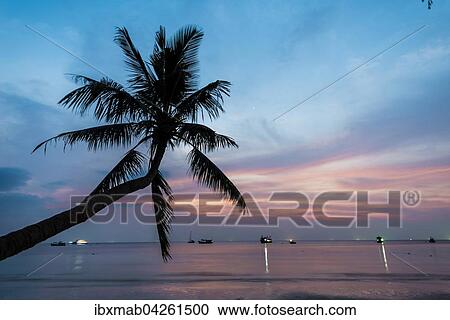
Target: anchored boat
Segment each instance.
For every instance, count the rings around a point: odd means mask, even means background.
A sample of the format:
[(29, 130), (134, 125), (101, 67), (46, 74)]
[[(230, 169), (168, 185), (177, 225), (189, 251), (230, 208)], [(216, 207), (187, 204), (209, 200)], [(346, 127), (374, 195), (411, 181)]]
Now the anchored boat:
[(49, 245), (54, 246), (66, 246), (66, 243), (62, 241), (58, 241), (60, 242), (53, 242)]
[(260, 241), (263, 244), (272, 243), (272, 239), (271, 236), (261, 236)]
[(85, 245), (89, 243), (85, 240), (81, 239), (78, 239), (74, 241), (70, 241), (69, 244), (76, 245)]
[(197, 242), (200, 244), (212, 244), (213, 242), (213, 240), (211, 239), (201, 239)]

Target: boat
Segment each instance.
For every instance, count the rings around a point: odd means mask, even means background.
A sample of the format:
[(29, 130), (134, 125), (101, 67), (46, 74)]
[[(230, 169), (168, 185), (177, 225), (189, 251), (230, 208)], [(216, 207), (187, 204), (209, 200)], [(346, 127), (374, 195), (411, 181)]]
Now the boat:
[(437, 241), (432, 237), (430, 237), (428, 241), (430, 243), (434, 243)]
[(191, 230), (189, 239), (188, 243), (195, 243), (195, 242), (192, 238), (192, 232)]
[(292, 239), (289, 239), (289, 244), (296, 244), (296, 241)]
[(53, 242), (49, 245), (54, 246), (66, 246), (66, 243), (62, 241), (58, 241), (60, 242)]
[(201, 239), (197, 242), (200, 244), (212, 244), (213, 242), (213, 240), (211, 239)]
[(381, 236), (377, 236), (376, 238), (376, 242), (381, 244), (384, 243), (384, 238)]
[(261, 236), (260, 241), (263, 244), (272, 243), (272, 239), (271, 236)]
[(70, 243), (70, 244), (79, 245), (85, 245), (89, 243), (87, 241), (82, 239), (78, 239), (78, 240), (71, 242)]

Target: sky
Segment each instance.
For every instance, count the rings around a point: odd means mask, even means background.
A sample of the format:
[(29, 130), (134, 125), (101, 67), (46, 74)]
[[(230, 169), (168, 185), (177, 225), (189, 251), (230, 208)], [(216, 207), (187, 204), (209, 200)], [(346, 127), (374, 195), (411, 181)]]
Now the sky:
[[(449, 108), (450, 58), (450, 2), (436, 0), (431, 11), (420, 1), (111, 1), (6, 1), (0, 0), (0, 233), (4, 234), (50, 216), (70, 207), (70, 195), (88, 193), (121, 156), (125, 150), (90, 152), (82, 145), (63, 152), (61, 146), (49, 148), (47, 154), (31, 152), (38, 143), (61, 132), (96, 125), (90, 117), (80, 118), (57, 104), (58, 100), (75, 87), (68, 74), (73, 73), (99, 78), (101, 74), (27, 28), (32, 27), (119, 82), (126, 82), (126, 74), (120, 50), (113, 41), (115, 27), (125, 26), (144, 57), (152, 51), (155, 32), (164, 24), (169, 34), (188, 24), (198, 25), (206, 33), (200, 50), (200, 83), (204, 85), (217, 79), (226, 79), (232, 82), (231, 97), (225, 100), (226, 113), (217, 121), (208, 124), (218, 131), (235, 138), (241, 148), (216, 152), (210, 156), (232, 179), (242, 192), (251, 193), (265, 211), (271, 193), (277, 191), (300, 191), (313, 198), (324, 191), (368, 190), (374, 201), (385, 202), (387, 190), (419, 190), (422, 202), (415, 208), (403, 208), (402, 228), (387, 228), (385, 215), (374, 215), (369, 228), (327, 228), (313, 223), (313, 228), (298, 228), (288, 221), (282, 221), (278, 228), (206, 226), (173, 227), (172, 241), (185, 241), (192, 229), (195, 237), (211, 237), (217, 240), (254, 240), (265, 232), (278, 239), (372, 239), (380, 233), (392, 239), (450, 238), (450, 112)], [(156, 241), (155, 227), (132, 220), (124, 226), (115, 218), (110, 224), (100, 225), (87, 222), (57, 236), (52, 240), (87, 239), (91, 241)], [(166, 154), (162, 168), (175, 192), (196, 192), (200, 190), (186, 173), (186, 150), (182, 149)], [(276, 121), (275, 117), (423, 25), (425, 28)], [(330, 208), (329, 215), (351, 210), (352, 203)]]

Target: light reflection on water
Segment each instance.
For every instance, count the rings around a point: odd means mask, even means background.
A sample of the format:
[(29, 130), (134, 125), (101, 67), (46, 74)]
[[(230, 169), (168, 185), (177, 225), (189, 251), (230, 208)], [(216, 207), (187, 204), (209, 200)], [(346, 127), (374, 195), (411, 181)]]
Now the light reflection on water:
[(269, 273), (269, 267), (268, 252), (267, 243), (264, 243), (264, 249), (265, 265), (265, 272), (268, 273)]
[(383, 260), (384, 265), (386, 272), (389, 272), (389, 268), (387, 259), (385, 247), (384, 242), (380, 244), (381, 255)]

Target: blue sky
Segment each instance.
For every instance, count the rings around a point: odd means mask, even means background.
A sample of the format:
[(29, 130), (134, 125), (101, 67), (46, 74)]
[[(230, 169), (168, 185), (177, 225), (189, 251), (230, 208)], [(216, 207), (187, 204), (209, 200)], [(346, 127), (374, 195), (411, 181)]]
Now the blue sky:
[[(431, 11), (420, 1), (398, 1), (158, 1), (78, 1), (64, 2), (0, 1), (0, 106), (2, 110), (0, 121), (0, 232), (4, 233), (46, 217), (68, 206), (70, 194), (88, 192), (120, 156), (123, 150), (90, 154), (81, 146), (65, 153), (59, 148), (51, 148), (47, 154), (29, 154), (37, 143), (60, 132), (95, 125), (91, 118), (79, 118), (57, 106), (57, 101), (75, 86), (66, 73), (79, 73), (98, 78), (100, 74), (29, 30), (24, 25), (30, 25), (115, 79), (123, 83), (126, 75), (120, 51), (112, 40), (115, 26), (126, 26), (144, 56), (151, 51), (155, 32), (163, 24), (171, 34), (185, 24), (196, 24), (204, 30), (205, 36), (200, 52), (201, 84), (223, 78), (232, 82), (232, 96), (225, 101), (226, 114), (212, 125), (219, 131), (234, 136), (240, 145), (240, 150), (220, 152), (212, 156), (243, 190), (258, 193), (262, 198), (275, 190), (317, 192), (332, 189), (366, 189), (380, 192), (390, 188), (402, 190), (421, 189), (423, 196), (422, 206), (406, 213), (404, 229), (384, 230), (385, 221), (376, 221), (370, 230), (331, 230), (318, 227), (308, 230), (295, 230), (288, 224), (270, 232), (279, 237), (317, 238), (370, 238), (381, 231), (396, 237), (450, 237), (449, 193), (450, 163), (449, 123), (450, 43), (449, 2), (436, 0)], [(108, 226), (85, 225), (69, 231), (61, 238), (82, 237), (98, 241), (150, 241), (156, 239), (152, 227), (135, 224), (123, 226), (114, 223)], [(288, 108), (422, 25), (426, 28), (276, 122), (271, 120)], [(164, 168), (177, 190), (196, 190), (189, 177), (185, 178), (185, 149), (167, 155)], [(261, 234), (261, 229), (246, 231), (221, 228), (199, 228), (195, 233), (214, 236), (219, 239), (247, 239)], [(173, 240), (184, 240), (189, 232), (187, 228), (174, 231)]]

